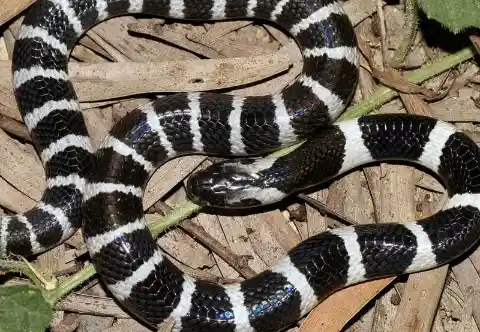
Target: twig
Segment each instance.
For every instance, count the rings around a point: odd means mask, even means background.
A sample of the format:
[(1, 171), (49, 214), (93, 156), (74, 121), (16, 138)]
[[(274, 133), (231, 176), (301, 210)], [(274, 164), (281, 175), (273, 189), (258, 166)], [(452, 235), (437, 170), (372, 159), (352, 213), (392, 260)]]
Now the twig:
[(30, 135), (25, 125), (24, 124), (9, 117), (0, 114), (0, 128), (1, 128), (6, 132), (23, 139), (27, 141), (31, 141)]
[[(248, 266), (249, 257), (244, 255), (237, 255), (228, 248), (224, 246), (203, 229), (204, 228), (188, 220), (184, 220), (178, 225), (184, 230), (192, 236), (198, 241), (223, 259), (245, 278), (249, 278), (258, 274)], [(155, 205), (165, 212), (170, 213), (173, 209), (167, 204), (159, 200)]]
[(79, 326), (80, 322), (80, 315), (75, 313), (74, 314), (70, 314), (65, 317), (65, 319), (57, 325), (51, 327), (51, 332), (72, 332), (76, 331)]
[(385, 20), (383, 8), (383, 5), (382, 7), (383, 1), (381, 0), (377, 0), (377, 13), (379, 21), (380, 32), (381, 40), (381, 45), (382, 61), (385, 65), (386, 64), (387, 54), (386, 31)]
[(101, 47), (118, 62), (127, 62), (131, 60), (127, 56), (123, 54), (111, 45), (106, 42), (102, 37), (93, 30), (87, 31), (87, 35)]
[(438, 268), (413, 274), (409, 278), (403, 294), (403, 299), (398, 307), (395, 319), (393, 323), (393, 331), (410, 331), (414, 330), (420, 332), (426, 332), (431, 330), (441, 296), (444, 288), (444, 284), (448, 270), (448, 264)]
[(200, 226), (196, 224), (190, 222), (187, 220), (182, 222), (179, 226), (191, 235), (195, 237), (198, 241), (206, 247), (211, 250), (223, 259), (245, 278), (249, 278), (253, 277), (258, 274), (254, 270), (249, 267), (248, 261), (252, 258), (246, 255), (237, 255), (211, 236)]
[(480, 36), (475, 35), (471, 35), (469, 36), (470, 40), (479, 54), (480, 54)]
[(130, 32), (134, 32), (141, 35), (145, 35), (168, 42), (174, 44), (179, 47), (186, 49), (190, 52), (193, 52), (207, 58), (213, 59), (218, 58), (223, 58), (224, 56), (220, 53), (216, 51), (211, 48), (187, 39), (185, 35), (175, 31), (165, 29), (161, 29), (157, 28), (157, 25), (142, 23), (131, 23), (127, 26)]
[(309, 204), (318, 209), (333, 216), (337, 217), (341, 221), (349, 225), (354, 225), (358, 224), (357, 222), (341, 213), (331, 208), (326, 204), (311, 197), (307, 195), (303, 194), (298, 194), (297, 196), (302, 199)]
[(108, 316), (118, 318), (130, 318), (130, 315), (117, 305), (114, 299), (107, 297), (84, 294), (70, 294), (69, 296), (58, 303), (57, 308), (58, 310), (100, 316)]

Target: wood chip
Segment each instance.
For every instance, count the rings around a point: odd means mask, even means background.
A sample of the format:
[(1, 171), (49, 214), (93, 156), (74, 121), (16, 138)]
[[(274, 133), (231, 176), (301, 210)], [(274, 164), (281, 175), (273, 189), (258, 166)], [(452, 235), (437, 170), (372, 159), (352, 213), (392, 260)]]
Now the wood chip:
[(358, 312), (395, 279), (393, 278), (386, 278), (364, 283), (347, 288), (337, 292), (330, 296), (316, 307), (302, 324), (299, 331), (300, 332), (320, 331), (325, 332), (340, 332), (345, 326), (351, 318), (355, 316)]
[(13, 212), (18, 213), (26, 212), (27, 210), (31, 208), (35, 205), (36, 201), (26, 195), (22, 193), (9, 183), (5, 181), (1, 176), (0, 178), (0, 190), (3, 194), (0, 197), (0, 206), (2, 206)]
[(28, 131), (28, 130), (24, 124), (9, 117), (0, 114), (0, 128), (4, 130), (6, 132), (17, 137), (22, 139), (26, 141), (30, 141), (30, 135)]
[(10, 138), (4, 131), (0, 129), (0, 158), (2, 161), (0, 164), (0, 176), (26, 196), (36, 201), (38, 201), (42, 195), (45, 187), (45, 174), (41, 162), (37, 156), (29, 151), (19, 143)]
[(92, 314), (115, 317), (118, 318), (130, 318), (130, 315), (117, 305), (117, 303), (111, 298), (82, 294), (71, 294), (57, 304), (60, 310), (85, 314)]
[(472, 313), (475, 320), (480, 327), (480, 276), (478, 272), (472, 263), (469, 259), (465, 259), (458, 264), (452, 266), (452, 270), (459, 285), (461, 290), (464, 295), (468, 294), (470, 287), (472, 292), (474, 292), (475, 296), (473, 296), (471, 306), (472, 304)]
[(17, 15), (28, 7), (36, 1), (34, 0), (17, 0), (13, 1), (9, 0), (0, 0), (0, 25), (2, 25)]

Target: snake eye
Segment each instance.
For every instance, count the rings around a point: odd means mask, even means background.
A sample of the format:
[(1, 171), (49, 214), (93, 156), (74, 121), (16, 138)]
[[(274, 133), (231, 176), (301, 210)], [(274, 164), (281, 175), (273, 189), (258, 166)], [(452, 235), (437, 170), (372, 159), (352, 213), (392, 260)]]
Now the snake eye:
[(294, 115), (300, 117), (304, 116), (306, 111), (305, 109), (299, 109), (295, 110), (295, 111)]

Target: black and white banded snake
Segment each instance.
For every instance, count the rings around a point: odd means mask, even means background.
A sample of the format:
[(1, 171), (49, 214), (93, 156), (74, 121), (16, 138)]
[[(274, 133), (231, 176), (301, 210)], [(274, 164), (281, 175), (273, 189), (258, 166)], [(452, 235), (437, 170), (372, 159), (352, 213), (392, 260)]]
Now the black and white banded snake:
[[(155, 328), (171, 316), (176, 323), (173, 331), (277, 331), (292, 325), (326, 297), (341, 288), (367, 280), (429, 269), (451, 261), (473, 247), (480, 236), (479, 203), (477, 193), (480, 188), (479, 149), (473, 141), (450, 125), (432, 118), (398, 114), (366, 116), (357, 119), (334, 123), (351, 99), (358, 78), (358, 59), (353, 28), (340, 3), (329, 0), (38, 0), (25, 16), (15, 45), (13, 57), (13, 84), (18, 107), (46, 170), (47, 188), (39, 204), (24, 214), (0, 217), (0, 256), (10, 253), (31, 256), (56, 246), (82, 227), (89, 252), (101, 279), (116, 299), (134, 315)], [(146, 226), (142, 205), (143, 190), (152, 173), (169, 159), (191, 153), (243, 157), (216, 164), (191, 176), (187, 185), (189, 199), (201, 205), (228, 208), (251, 207), (277, 202), (293, 193), (340, 175), (356, 167), (375, 161), (405, 160), (427, 167), (445, 182), (449, 198), (442, 210), (427, 219), (405, 223), (386, 223), (333, 229), (307, 239), (271, 268), (239, 284), (219, 285), (195, 279), (183, 273), (165, 258)], [(280, 93), (259, 97), (237, 97), (227, 94), (205, 93), (181, 93), (158, 99), (131, 112), (115, 125), (97, 151), (91, 143), (74, 89), (67, 73), (67, 59), (78, 38), (94, 25), (111, 17), (135, 12), (172, 18), (204, 20), (255, 18), (273, 21), (294, 37), (303, 55), (304, 65), (302, 74)], [(260, 155), (308, 138), (307, 142), (285, 157), (249, 159), (245, 156)]]

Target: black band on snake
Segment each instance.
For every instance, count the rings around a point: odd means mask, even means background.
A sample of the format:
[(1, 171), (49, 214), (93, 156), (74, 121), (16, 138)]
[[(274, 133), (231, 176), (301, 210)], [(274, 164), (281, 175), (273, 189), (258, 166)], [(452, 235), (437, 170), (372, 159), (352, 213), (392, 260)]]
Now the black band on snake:
[[(37, 254), (61, 243), (77, 229), (83, 226), (87, 247), (102, 281), (127, 310), (154, 328), (172, 316), (176, 323), (173, 331), (278, 331), (295, 323), (319, 302), (341, 288), (367, 280), (429, 269), (451, 261), (475, 245), (480, 235), (480, 159), (478, 147), (472, 140), (446, 123), (427, 117), (407, 115), (378, 115), (334, 123), (347, 105), (356, 87), (358, 72), (357, 50), (353, 28), (340, 3), (329, 0), (37, 0), (23, 22), (13, 54), (13, 85), (18, 105), (46, 171), (47, 188), (39, 205), (22, 215), (0, 217), (0, 255), (14, 253), (26, 256)], [(446, 185), (449, 199), (441, 211), (424, 220), (398, 223), (385, 223), (333, 229), (312, 237), (301, 243), (276, 265), (255, 277), (237, 284), (217, 285), (187, 276), (168, 261), (147, 229), (142, 206), (142, 196), (146, 183), (154, 171), (169, 159), (191, 153), (243, 157), (217, 164), (192, 176), (187, 185), (189, 199), (201, 205), (228, 208), (251, 207), (277, 202), (292, 194), (330, 179), (358, 166), (377, 161), (402, 160), (419, 164), (433, 171)], [(97, 152), (92, 146), (75, 92), (67, 73), (67, 62), (70, 52), (81, 35), (95, 24), (108, 18), (129, 13), (143, 13), (170, 18), (204, 20), (248, 18), (273, 21), (290, 33), (298, 43), (304, 58), (303, 73), (280, 93), (259, 97), (238, 97), (228, 94), (204, 93), (180, 93), (158, 99), (130, 113), (115, 126)], [(277, 158), (252, 158), (292, 144), (304, 139), (309, 139), (291, 154)]]

